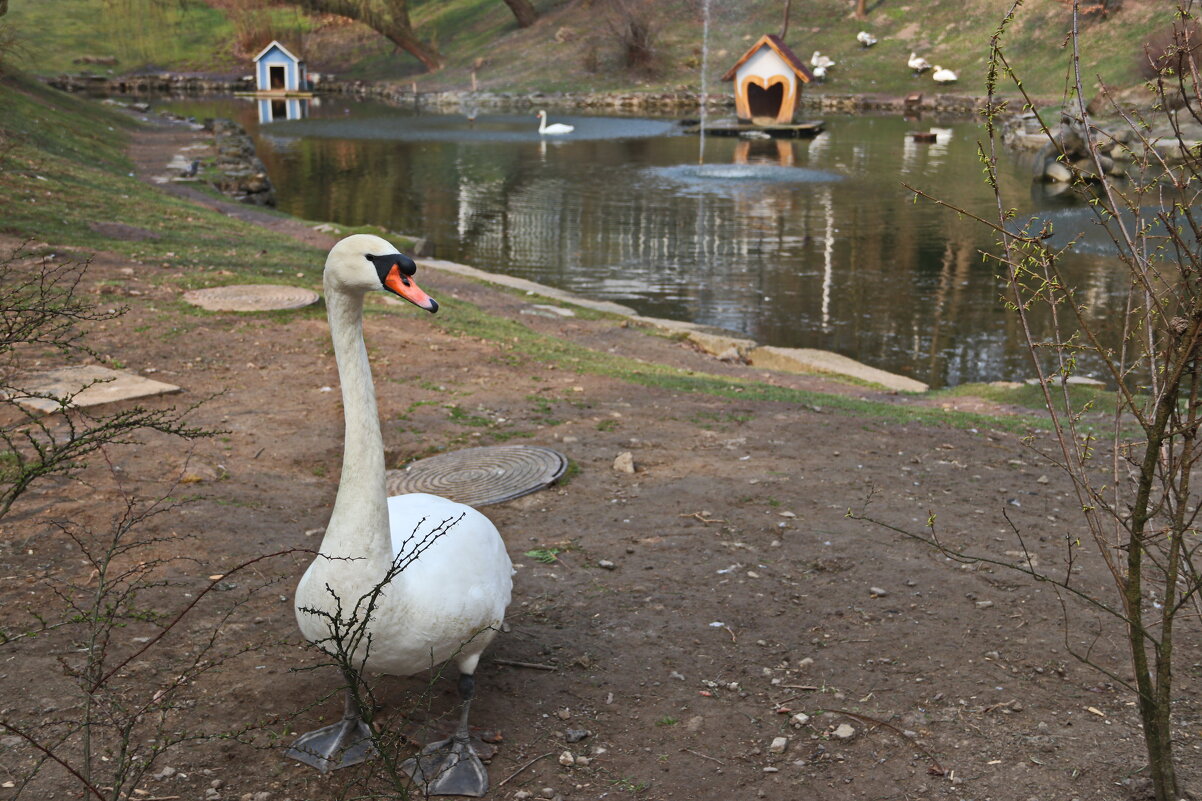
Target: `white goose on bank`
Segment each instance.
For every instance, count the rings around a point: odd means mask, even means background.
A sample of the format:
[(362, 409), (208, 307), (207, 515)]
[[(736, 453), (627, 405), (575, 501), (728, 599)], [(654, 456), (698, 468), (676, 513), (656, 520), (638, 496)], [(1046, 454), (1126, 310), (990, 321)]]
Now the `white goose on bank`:
[(908, 67), (917, 75), (932, 68), (930, 64), (925, 58), (919, 56), (912, 50), (907, 62)]
[(567, 134), (574, 131), (574, 126), (562, 123), (547, 124), (547, 116), (545, 110), (539, 110), (536, 115), (540, 120), (538, 131), (540, 135), (544, 135), (548, 134), (555, 135)]
[(955, 83), (958, 79), (958, 74), (951, 70), (936, 65), (932, 74), (932, 78), (936, 83), (944, 84)]
[(856, 37), (861, 47), (866, 48), (874, 46), (878, 42), (878, 38), (866, 31), (860, 31)]
[(827, 56), (823, 55), (818, 51), (814, 51), (811, 58), (811, 67), (821, 67), (827, 70), (835, 66), (836, 62)]
[[(340, 379), (345, 421), (344, 459), (337, 496), (319, 553), (297, 585), (295, 605), (298, 624), (305, 637), (328, 652), (334, 649), (332, 626), (367, 620), (352, 656), (353, 670), (406, 676), (453, 659), (458, 669), (462, 711), (454, 736), (429, 746), (403, 766), (428, 795), (484, 795), (489, 778), (468, 737), (468, 713), (474, 690), (474, 672), (482, 652), (500, 627), (511, 595), (512, 567), (503, 540), (486, 516), (469, 507), (437, 496), (418, 493), (386, 497), (383, 444), (369, 362), (363, 336), (363, 309), (366, 292), (385, 289), (433, 313), (438, 305), (413, 282), (415, 263), (382, 238), (362, 234), (344, 238), (329, 251), (323, 278), (329, 322)], [(344, 720), (298, 737), (287, 754), (323, 771), (358, 763), (374, 754), (369, 728), (348, 689)], [(347, 675), (348, 687), (357, 679)]]

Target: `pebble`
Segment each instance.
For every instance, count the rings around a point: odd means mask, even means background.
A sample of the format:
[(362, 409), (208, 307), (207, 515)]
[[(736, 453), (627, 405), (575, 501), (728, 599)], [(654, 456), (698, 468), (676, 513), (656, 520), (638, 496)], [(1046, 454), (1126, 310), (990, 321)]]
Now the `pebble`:
[(558, 760), (561, 765), (568, 766), (575, 766), (576, 760), (570, 751), (564, 751), (559, 756)]
[(786, 750), (789, 742), (789, 737), (779, 736), (773, 739), (768, 749), (770, 753), (781, 754)]
[(569, 743), (575, 743), (583, 740), (590, 736), (591, 732), (583, 729), (567, 729), (565, 733), (565, 740)]
[(804, 713), (795, 713), (790, 719), (791, 724), (796, 727), (799, 728), (803, 726), (809, 722), (810, 716)]
[(571, 715), (570, 708), (563, 708), (556, 711), (556, 715), (562, 720), (566, 720), (570, 719)]
[(835, 738), (843, 740), (850, 740), (856, 736), (856, 730), (850, 724), (844, 723), (838, 726), (832, 733)]
[(884, 597), (888, 595), (888, 591), (882, 588), (876, 587), (870, 587), (870, 595), (874, 597)]
[(524, 801), (533, 797), (533, 793), (529, 791), (525, 790), (519, 790), (514, 793), (513, 798), (517, 801)]
[(608, 570), (612, 570), (616, 569), (615, 563), (609, 560), (603, 559), (598, 562), (598, 566), (603, 569)]
[(152, 778), (159, 780), (169, 778), (175, 775), (176, 769), (170, 766), (165, 766), (155, 774), (154, 773)]
[(619, 454), (614, 460), (612, 467), (614, 471), (632, 474), (635, 472), (635, 468), (632, 453), (628, 451)]

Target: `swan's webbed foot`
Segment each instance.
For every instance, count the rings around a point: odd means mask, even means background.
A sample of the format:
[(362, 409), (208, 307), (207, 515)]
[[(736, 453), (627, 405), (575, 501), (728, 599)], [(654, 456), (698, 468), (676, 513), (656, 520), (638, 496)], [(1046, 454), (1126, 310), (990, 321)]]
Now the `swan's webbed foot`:
[(346, 717), (334, 724), (303, 734), (295, 740), (284, 754), (316, 768), (323, 773), (357, 764), (377, 755), (369, 726), (358, 716)]
[(416, 756), (405, 761), (401, 767), (414, 781), (426, 796), (443, 795), (480, 797), (486, 794), (489, 784), (488, 774), (466, 732), (461, 731), (449, 738), (429, 744)]

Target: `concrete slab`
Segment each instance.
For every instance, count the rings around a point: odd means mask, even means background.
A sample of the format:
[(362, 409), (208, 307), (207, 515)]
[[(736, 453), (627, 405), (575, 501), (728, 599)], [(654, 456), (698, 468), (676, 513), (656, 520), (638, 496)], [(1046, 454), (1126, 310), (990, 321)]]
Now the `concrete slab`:
[(636, 312), (631, 308), (617, 303), (587, 299), (570, 292), (554, 288), (521, 278), (486, 272), (469, 266), (438, 259), (419, 259), (415, 261), (421, 267), (427, 267), (519, 290), (586, 308), (626, 316), (635, 316)]
[(690, 332), (687, 337), (688, 341), (694, 344), (706, 353), (716, 356), (720, 356), (729, 352), (732, 348), (741, 357), (745, 358), (748, 353), (757, 347), (757, 343), (753, 340), (726, 335), (709, 333), (695, 330)]
[(865, 365), (847, 357), (832, 352), (810, 349), (800, 349), (769, 346), (761, 346), (749, 351), (747, 358), (752, 366), (788, 372), (807, 373), (827, 373), (848, 376), (880, 385), (895, 391), (916, 393), (927, 392), (930, 386), (922, 382)]
[[(77, 407), (88, 407), (125, 400), (178, 392), (180, 387), (149, 379), (132, 373), (112, 370), (98, 365), (87, 365), (60, 368), (29, 376), (21, 382), (21, 388), (31, 395), (43, 394), (60, 398), (75, 393), (70, 406)], [(43, 412), (54, 412), (61, 408), (57, 401), (43, 397), (17, 397), (16, 401), (27, 408)]]

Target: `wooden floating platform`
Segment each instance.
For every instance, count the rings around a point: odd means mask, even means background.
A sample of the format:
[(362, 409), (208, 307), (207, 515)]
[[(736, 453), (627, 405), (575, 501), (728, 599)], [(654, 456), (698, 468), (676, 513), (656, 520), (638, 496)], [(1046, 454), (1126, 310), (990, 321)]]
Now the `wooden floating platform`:
[[(747, 135), (760, 136), (765, 135), (772, 138), (807, 138), (816, 136), (824, 130), (824, 120), (787, 124), (777, 124), (761, 125), (728, 121), (723, 121), (706, 125), (703, 132), (708, 135), (737, 137)], [(701, 133), (703, 129), (699, 124), (685, 129), (689, 133)]]
[(256, 91), (240, 91), (233, 94), (238, 97), (248, 97), (260, 99), (308, 99), (314, 97), (314, 93), (305, 91), (268, 91), (264, 92)]
[(936, 133), (932, 131), (913, 131), (908, 133), (915, 142), (932, 143), (937, 141)]

